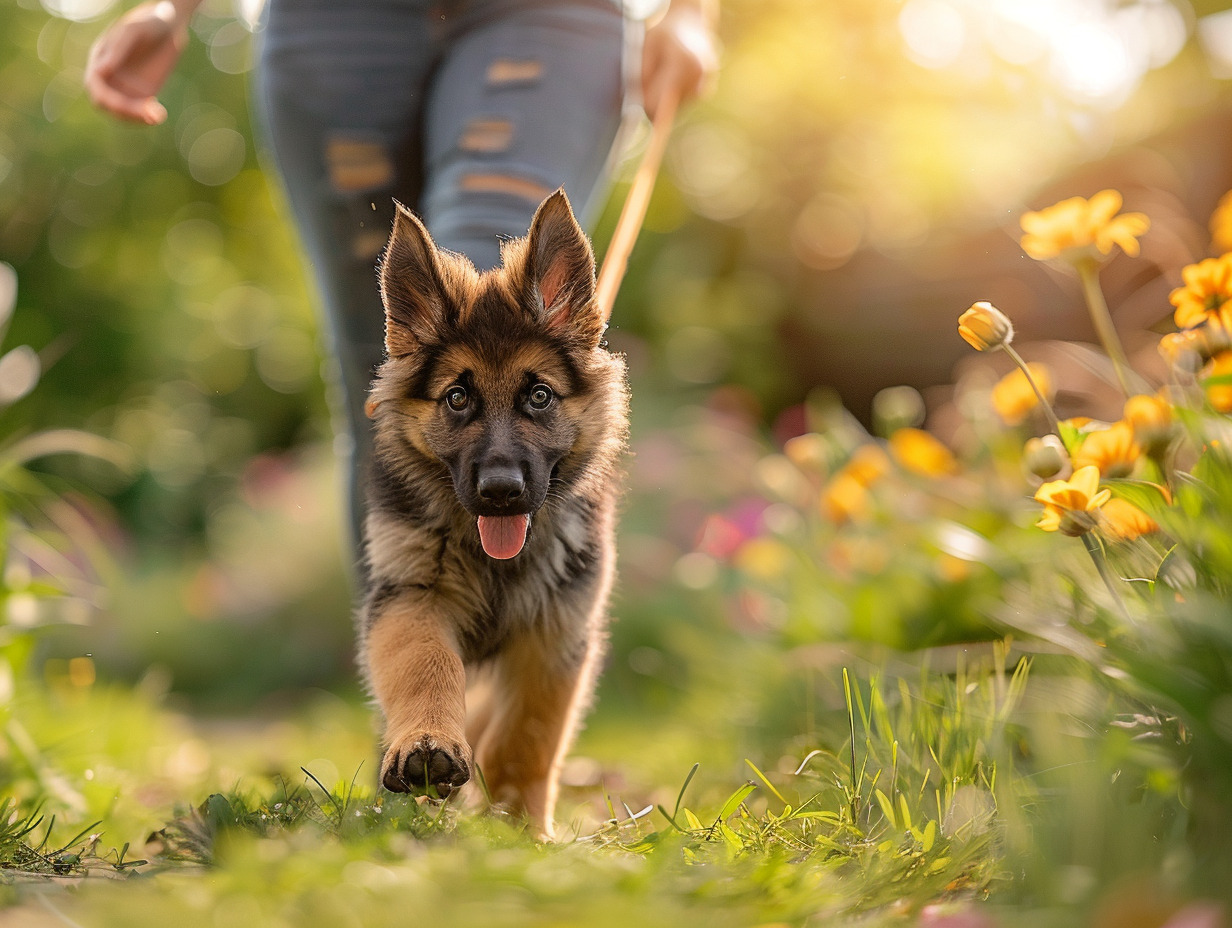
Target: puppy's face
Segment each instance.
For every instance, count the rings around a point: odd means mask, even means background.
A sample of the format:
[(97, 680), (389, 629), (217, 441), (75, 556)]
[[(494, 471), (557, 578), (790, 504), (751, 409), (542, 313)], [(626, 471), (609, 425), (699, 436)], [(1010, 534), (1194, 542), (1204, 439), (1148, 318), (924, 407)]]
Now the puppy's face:
[(590, 246), (574, 219), (565, 195), (559, 191), (539, 206), (527, 237), (504, 246), (502, 268), (481, 275), (462, 257), (438, 250), (417, 218), (400, 206), (381, 270), (382, 293), (386, 309), (386, 346), (388, 355), (369, 403), (381, 409), (377, 428), (397, 428), (401, 440), (447, 467), (457, 502), (475, 518), (483, 549), (494, 558), (511, 558), (522, 550), (533, 515), (542, 507), (555, 482), (567, 478), (571, 453), (584, 444), (591, 387), (585, 373), (601, 338), (603, 323), (594, 304), (594, 262)]

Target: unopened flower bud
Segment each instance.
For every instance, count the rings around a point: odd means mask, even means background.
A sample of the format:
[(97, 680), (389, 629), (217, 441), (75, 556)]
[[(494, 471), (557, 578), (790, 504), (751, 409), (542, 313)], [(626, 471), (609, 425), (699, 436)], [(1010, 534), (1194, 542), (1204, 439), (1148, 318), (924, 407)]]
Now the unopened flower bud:
[(896, 386), (883, 389), (875, 395), (872, 404), (872, 415), (875, 428), (878, 434), (888, 437), (899, 429), (919, 427), (924, 421), (926, 412), (923, 398), (917, 390), (909, 386)]
[(959, 317), (959, 335), (978, 351), (990, 351), (999, 349), (1011, 343), (1014, 333), (1012, 324), (1008, 317), (989, 302), (981, 301), (975, 303)]
[(1155, 451), (1166, 446), (1175, 432), (1172, 406), (1159, 396), (1137, 395), (1128, 399), (1124, 406), (1123, 418), (1133, 430), (1134, 440), (1146, 450)]
[(1073, 470), (1069, 456), (1060, 438), (1051, 434), (1038, 438), (1032, 438), (1025, 443), (1023, 455), (1023, 466), (1029, 480), (1037, 486), (1045, 481), (1069, 479)]
[(1194, 373), (1202, 366), (1206, 357), (1206, 341), (1198, 330), (1186, 330), (1168, 334), (1162, 337), (1159, 344), (1159, 352), (1170, 366)]

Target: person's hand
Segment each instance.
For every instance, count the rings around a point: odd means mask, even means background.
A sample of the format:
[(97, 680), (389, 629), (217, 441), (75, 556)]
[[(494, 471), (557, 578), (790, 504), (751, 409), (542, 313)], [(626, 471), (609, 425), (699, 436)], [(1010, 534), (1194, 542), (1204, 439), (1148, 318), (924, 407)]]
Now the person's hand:
[(155, 97), (176, 64), (188, 40), (188, 23), (195, 3), (176, 4), (168, 0), (149, 0), (132, 9), (113, 24), (96, 40), (89, 53), (84, 80), (85, 87), (93, 103), (101, 109), (123, 119), (153, 125), (166, 121), (168, 111)]
[(703, 0), (674, 0), (662, 17), (647, 29), (644, 40), (642, 62), (642, 85), (643, 107), (651, 120), (667, 99), (684, 102), (697, 97), (705, 91), (718, 68), (718, 45), (714, 30), (714, 4)]

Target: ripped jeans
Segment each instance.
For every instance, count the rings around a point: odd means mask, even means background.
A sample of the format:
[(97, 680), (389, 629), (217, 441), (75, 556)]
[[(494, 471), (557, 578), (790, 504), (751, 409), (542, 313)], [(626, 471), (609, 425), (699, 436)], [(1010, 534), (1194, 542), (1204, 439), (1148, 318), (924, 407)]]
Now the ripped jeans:
[(420, 214), (439, 246), (467, 255), (481, 270), (499, 265), (499, 239), (523, 235), (540, 200), (563, 185), (581, 216), (598, 190), (620, 120), (623, 94), (624, 20), (617, 0), (270, 0), (257, 71), (255, 106), (278, 167), (325, 308), (325, 331), (341, 395), (333, 405), (345, 414), (345, 432), (339, 430), (348, 468), (353, 552), (358, 553), (363, 506), (361, 478), (372, 450), (371, 431), (363, 407), (372, 374), (383, 358), (383, 314), (374, 267), (392, 224), (394, 197)]

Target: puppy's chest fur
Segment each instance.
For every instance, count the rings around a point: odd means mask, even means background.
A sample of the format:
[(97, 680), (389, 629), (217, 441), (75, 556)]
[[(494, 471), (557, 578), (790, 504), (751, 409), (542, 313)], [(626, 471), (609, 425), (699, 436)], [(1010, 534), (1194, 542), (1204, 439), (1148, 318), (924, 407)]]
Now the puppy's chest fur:
[[(579, 606), (593, 597), (609, 546), (616, 493), (593, 497), (572, 496), (552, 500), (535, 515), (525, 550), (516, 558), (504, 561), (492, 559), (482, 551), (471, 515), (460, 509), (439, 473), (434, 480), (400, 477), (378, 463), (371, 486), (371, 512), (368, 519), (369, 579), (366, 610), (369, 615), (379, 614), (382, 601), (414, 588), (430, 591), (456, 606), (451, 616), (465, 663), (475, 664), (496, 656), (514, 635), (531, 634), (555, 640), (562, 650), (585, 647), (588, 612)], [(423, 488), (436, 485), (431, 493)]]

